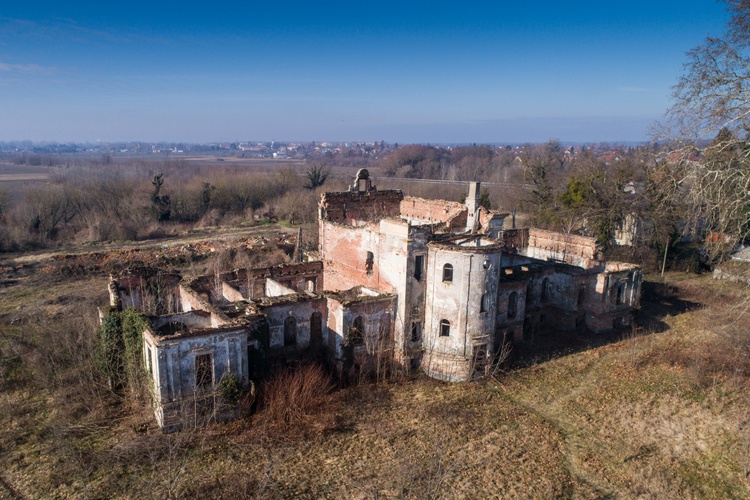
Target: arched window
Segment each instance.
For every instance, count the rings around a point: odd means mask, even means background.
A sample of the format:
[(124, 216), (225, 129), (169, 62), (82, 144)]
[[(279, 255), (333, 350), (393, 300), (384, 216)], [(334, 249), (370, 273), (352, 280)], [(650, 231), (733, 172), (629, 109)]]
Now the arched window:
[(445, 337), (450, 336), (450, 323), (448, 320), (444, 319), (440, 321), (440, 336), (444, 336)]
[(452, 282), (453, 278), (453, 266), (450, 264), (445, 264), (443, 267), (443, 276), (442, 281), (445, 282)]
[(295, 316), (288, 316), (284, 322), (284, 346), (292, 346), (296, 344), (296, 340), (297, 334), (296, 330), (297, 322)]
[(542, 281), (541, 297), (541, 301), (545, 301), (549, 299), (549, 282), (548, 278), (544, 278), (543, 283)]
[(487, 312), (489, 308), (489, 297), (488, 293), (484, 292), (481, 298), (480, 308), (480, 312)]
[(517, 292), (514, 291), (509, 295), (508, 302), (507, 319), (514, 319), (517, 314)]
[(365, 324), (363, 316), (357, 316), (354, 320), (349, 332), (349, 338), (350, 342), (354, 345), (360, 345), (364, 343), (365, 331)]
[(366, 255), (366, 270), (367, 274), (372, 274), (373, 270), (374, 262), (374, 256), (373, 252), (369, 251), (368, 251)]

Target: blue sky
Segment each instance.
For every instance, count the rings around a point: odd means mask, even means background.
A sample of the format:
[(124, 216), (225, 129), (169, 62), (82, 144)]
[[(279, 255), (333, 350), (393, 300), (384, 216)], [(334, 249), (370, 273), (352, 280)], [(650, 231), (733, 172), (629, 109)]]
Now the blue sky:
[(347, 140), (437, 143), (480, 142), (539, 142), (554, 138), (564, 141), (636, 141), (648, 138), (647, 128), (669, 107), (669, 90), (680, 75), (686, 52), (710, 34), (721, 35), (728, 16), (722, 3), (711, 0), (609, 2), (605, 1), (467, 2), (282, 2), (141, 2), (5, 0), (0, 8), (0, 140), (69, 141), (123, 141)]

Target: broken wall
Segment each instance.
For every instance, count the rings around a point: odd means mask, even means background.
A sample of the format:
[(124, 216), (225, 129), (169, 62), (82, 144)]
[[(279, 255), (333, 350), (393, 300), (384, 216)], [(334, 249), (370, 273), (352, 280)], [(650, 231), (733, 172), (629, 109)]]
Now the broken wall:
[(543, 260), (554, 260), (586, 269), (594, 268), (601, 265), (598, 247), (594, 238), (531, 228), (529, 232), (528, 246), (524, 249), (519, 249), (520, 253), (535, 258)]
[[(266, 315), (269, 328), (269, 344), (271, 356), (283, 356), (290, 359), (298, 357), (303, 354), (316, 343), (314, 347), (319, 348), (326, 335), (325, 327), (326, 309), (326, 299), (320, 296), (312, 298), (298, 295), (288, 300), (281, 300), (267, 304), (260, 304), (257, 309)], [(316, 312), (321, 319), (321, 325), (320, 337), (316, 339), (311, 338), (311, 322)], [(294, 338), (292, 343), (285, 337), (285, 329), (293, 317)]]
[[(373, 297), (361, 297), (351, 300), (341, 300), (334, 295), (328, 295), (328, 326), (326, 347), (329, 356), (339, 373), (348, 368), (355, 366), (360, 370), (368, 371), (374, 368), (377, 360), (393, 354), (394, 319), (396, 311), (397, 297), (392, 294)], [(357, 318), (361, 318), (364, 331), (358, 332), (359, 340), (355, 342), (350, 335)]]
[(406, 218), (410, 218), (433, 223), (440, 223), (444, 224), (446, 228), (452, 231), (463, 231), (466, 225), (468, 210), (465, 204), (444, 200), (431, 200), (420, 198), (407, 196), (400, 202), (400, 215)]
[(371, 221), (376, 221), (385, 217), (398, 216), (400, 212), (400, 204), (404, 197), (403, 193), (399, 190), (389, 190), (385, 191), (345, 192), (329, 192), (323, 194), (319, 206), (319, 219), (349, 225), (357, 225)]
[[(229, 372), (235, 373), (244, 384), (248, 384), (247, 333), (246, 328), (234, 328), (203, 334), (162, 340), (150, 330), (144, 336), (144, 354), (147, 366), (151, 367), (154, 386), (154, 411), (160, 426), (171, 429), (193, 424), (195, 420), (195, 414), (184, 410), (200, 406), (202, 412), (208, 406), (210, 412), (215, 412), (217, 408), (216, 403), (221, 401), (220, 382)], [(210, 380), (203, 386), (196, 385), (196, 369), (198, 356), (208, 356), (210, 360)]]

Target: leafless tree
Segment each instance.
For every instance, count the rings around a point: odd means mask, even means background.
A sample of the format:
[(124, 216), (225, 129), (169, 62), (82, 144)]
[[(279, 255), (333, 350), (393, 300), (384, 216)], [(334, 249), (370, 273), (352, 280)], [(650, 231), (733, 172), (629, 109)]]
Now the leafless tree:
[[(676, 141), (682, 156), (672, 160), (679, 168), (674, 169), (673, 176), (683, 195), (688, 197), (694, 216), (702, 219), (707, 229), (718, 233), (720, 243), (731, 244), (745, 240), (750, 234), (750, 110), (750, 4), (749, 0), (724, 0), (731, 15), (726, 32), (723, 37), (708, 37), (703, 44), (689, 51), (684, 73), (673, 89), (674, 105), (667, 111), (667, 119), (658, 132), (660, 136)], [(699, 141), (714, 137), (708, 145), (698, 148)]]

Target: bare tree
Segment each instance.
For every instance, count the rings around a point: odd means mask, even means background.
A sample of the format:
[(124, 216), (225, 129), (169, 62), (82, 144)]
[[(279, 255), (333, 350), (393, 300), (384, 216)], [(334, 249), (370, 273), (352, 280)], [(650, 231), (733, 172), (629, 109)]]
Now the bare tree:
[[(708, 37), (703, 44), (688, 52), (688, 61), (685, 65), (685, 72), (673, 89), (674, 104), (668, 111), (666, 121), (659, 132), (661, 136), (677, 141), (682, 155), (673, 173), (676, 183), (691, 205), (693, 216), (700, 219), (708, 230), (718, 233), (719, 246), (713, 255), (719, 255), (734, 243), (744, 241), (750, 234), (750, 84), (750, 0), (725, 0), (731, 16), (726, 33), (721, 37)], [(700, 141), (710, 137), (715, 137), (707, 146), (695, 147)]]
[(306, 173), (307, 179), (308, 179), (303, 188), (310, 190), (314, 190), (318, 187), (322, 186), (325, 182), (331, 170), (325, 168), (321, 165), (313, 165)]

